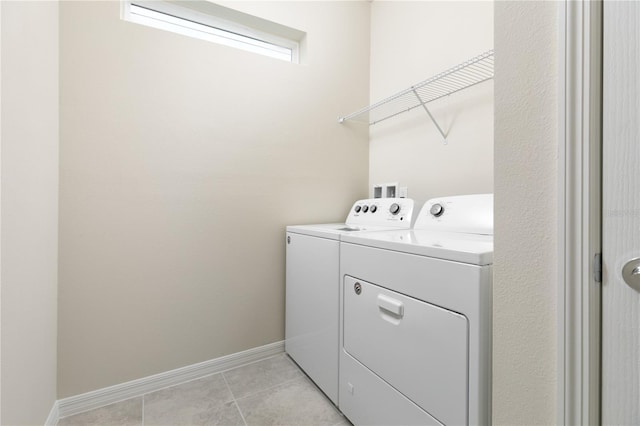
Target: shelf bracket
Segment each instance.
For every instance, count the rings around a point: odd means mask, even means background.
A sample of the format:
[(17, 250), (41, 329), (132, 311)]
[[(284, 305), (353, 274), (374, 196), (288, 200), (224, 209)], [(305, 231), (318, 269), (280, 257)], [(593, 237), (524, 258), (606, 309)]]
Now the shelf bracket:
[(412, 91), (418, 100), (420, 104), (424, 109), (443, 138), (443, 143), (447, 145), (447, 136), (437, 122), (433, 116), (416, 90), (413, 86), (411, 90)]
[(352, 113), (338, 118), (339, 123), (367, 115), (366, 120), (370, 126), (412, 110), (422, 107), (425, 111), (443, 138), (443, 144), (447, 144), (447, 137), (451, 130), (451, 122), (445, 133), (427, 106), (428, 103), (432, 102), (494, 78), (494, 50), (489, 50), (456, 66), (416, 84), (391, 96)]

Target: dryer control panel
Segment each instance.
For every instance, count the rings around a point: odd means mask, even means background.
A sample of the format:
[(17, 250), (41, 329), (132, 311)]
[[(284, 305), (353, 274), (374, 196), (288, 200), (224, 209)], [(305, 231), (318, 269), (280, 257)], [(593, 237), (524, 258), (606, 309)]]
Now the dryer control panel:
[(350, 211), (345, 222), (348, 226), (368, 226), (395, 227), (403, 229), (409, 229), (412, 224), (414, 205), (414, 200), (406, 198), (376, 198), (372, 199), (365, 199), (356, 201)]
[(443, 197), (431, 199), (426, 202), (417, 217), (414, 229), (428, 230), (448, 232), (456, 232), (474, 234), (493, 235), (493, 194), (477, 194), (471, 195)]

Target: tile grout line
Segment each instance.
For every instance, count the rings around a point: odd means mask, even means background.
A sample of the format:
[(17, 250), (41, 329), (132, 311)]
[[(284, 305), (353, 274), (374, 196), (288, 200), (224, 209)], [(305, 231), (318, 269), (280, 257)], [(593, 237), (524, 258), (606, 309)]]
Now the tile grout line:
[(130, 397), (112, 402), (103, 406), (89, 409), (67, 416), (61, 418), (61, 419), (72, 416), (85, 413), (104, 407), (130, 400), (140, 397), (143, 398), (143, 421), (142, 426), (144, 426), (144, 396), (150, 394), (195, 381), (220, 374), (223, 378), (228, 388), (232, 395), (233, 400), (237, 406), (237, 401), (223, 373), (230, 371), (266, 360), (280, 356), (283, 354), (276, 354), (266, 358), (255, 360), (232, 368), (198, 377), (195, 377), (185, 381), (163, 387), (150, 392), (144, 393), (140, 395)]
[[(302, 376), (310, 385), (314, 387), (317, 392), (324, 398), (337, 414), (343, 418), (348, 420), (344, 413), (342, 413), (338, 407), (331, 401), (329, 397), (325, 394), (320, 389), (306, 373), (299, 368), (295, 362), (291, 361), (300, 371)], [(297, 379), (292, 379), (284, 383), (289, 383)], [(340, 426), (341, 422), (337, 422), (334, 426)]]
[[(314, 389), (331, 408), (332, 411), (339, 416), (341, 420), (329, 426), (339, 426), (344, 425), (345, 420), (351, 424), (347, 418), (338, 408), (318, 387), (305, 373), (300, 370), (295, 363), (292, 363), (301, 374), (295, 378), (287, 380), (259, 391), (241, 397), (240, 400), (255, 397), (261, 394), (270, 394), (275, 389), (299, 380), (306, 382)], [(240, 405), (234, 394), (234, 400), (242, 417), (244, 418)], [(245, 426), (247, 424), (245, 419)]]
[[(295, 370), (296, 376), (258, 391), (254, 391), (238, 398), (233, 391), (225, 374), (235, 370), (259, 362), (257, 361), (245, 364), (241, 366), (229, 369), (222, 372), (209, 374), (199, 378), (212, 377), (220, 374), (231, 398), (231, 402), (236, 406), (236, 409), (242, 420), (242, 425), (248, 426), (247, 420), (239, 402), (245, 400), (252, 398), (257, 398), (261, 399), (263, 395), (268, 395), (279, 389), (297, 381), (309, 383), (326, 400), (336, 413), (340, 415), (343, 419), (347, 419), (340, 411), (317, 387), (313, 382), (297, 365), (291, 358), (286, 355), (282, 357), (287, 361), (287, 364)], [(147, 392), (137, 396), (141, 398), (141, 426), (145, 426), (146, 422), (146, 396), (161, 390), (155, 390), (152, 392)], [(274, 378), (280, 378), (290, 372), (288, 367), (284, 369), (274, 376)], [(167, 389), (198, 380), (199, 379), (191, 379), (176, 385), (168, 386), (162, 389)], [(119, 401), (122, 402), (136, 399), (136, 396)], [(340, 426), (344, 422), (337, 422), (331, 426)], [(265, 359), (275, 358), (283, 355), (279, 354)], [(254, 388), (249, 385), (249, 389)], [(107, 404), (112, 405), (117, 403)]]
[[(234, 367), (223, 370), (213, 373), (207, 374), (203, 376), (194, 377), (184, 381), (173, 384), (171, 384), (161, 388), (153, 390), (152, 392), (148, 392), (141, 395), (140, 396), (149, 394), (168, 389), (174, 387), (209, 377), (219, 374), (221, 374), (253, 364), (266, 360), (277, 357), (283, 355), (280, 353), (264, 358), (256, 360)], [(124, 400), (135, 398), (138, 396), (133, 396)], [(298, 369), (297, 365), (293, 364)], [(106, 405), (111, 405), (110, 403)], [(91, 411), (90, 409), (86, 411)]]
[(236, 407), (239, 413), (244, 424), (244, 426), (248, 426), (245, 418), (243, 413), (231, 388), (224, 374), (224, 372), (220, 373), (232, 397), (234, 404)]
[[(259, 394), (268, 390), (271, 390), (279, 386), (289, 383), (302, 377), (307, 378), (307, 380), (310, 380), (306, 374), (302, 371), (298, 365), (293, 362), (289, 356), (285, 353), (281, 353), (267, 358), (249, 363), (241, 366), (226, 370), (221, 373), (230, 390), (235, 402), (239, 399), (242, 399)], [(296, 377), (276, 384), (269, 387), (243, 396), (238, 398), (236, 396), (233, 392), (228, 382), (224, 373), (229, 372), (233, 370), (240, 369), (249, 365), (257, 363), (266, 360), (271, 359), (277, 357), (281, 357), (285, 359), (295, 371), (300, 374)], [(311, 383), (316, 386), (313, 382)]]
[[(256, 395), (272, 390), (283, 385), (288, 384), (299, 379), (303, 378), (306, 380), (310, 380), (303, 374), (298, 377), (284, 381), (282, 382), (261, 390), (250, 394), (248, 394), (239, 398), (240, 400), (255, 396)], [(316, 386), (312, 381), (311, 383), (315, 386)], [(237, 399), (233, 399), (236, 401), (237, 403)]]

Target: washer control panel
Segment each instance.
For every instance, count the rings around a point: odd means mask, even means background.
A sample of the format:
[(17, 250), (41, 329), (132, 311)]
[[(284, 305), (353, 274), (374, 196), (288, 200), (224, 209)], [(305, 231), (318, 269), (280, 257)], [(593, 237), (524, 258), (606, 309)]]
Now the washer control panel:
[(414, 200), (406, 198), (376, 198), (359, 200), (355, 202), (346, 220), (346, 225), (357, 226), (389, 226), (403, 228), (410, 228), (412, 223), (414, 206)]

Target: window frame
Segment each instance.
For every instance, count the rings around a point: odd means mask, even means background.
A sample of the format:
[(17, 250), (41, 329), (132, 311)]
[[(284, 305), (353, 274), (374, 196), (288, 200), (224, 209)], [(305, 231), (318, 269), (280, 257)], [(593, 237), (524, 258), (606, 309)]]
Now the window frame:
[(300, 63), (300, 44), (306, 33), (294, 29), (209, 2), (202, 1), (198, 2), (190, 1), (184, 2), (158, 1), (121, 0), (121, 16), (123, 20), (196, 38), (297, 64)]

